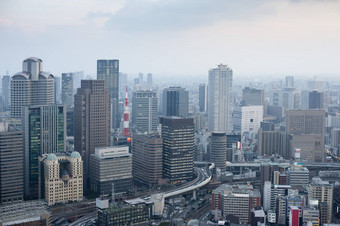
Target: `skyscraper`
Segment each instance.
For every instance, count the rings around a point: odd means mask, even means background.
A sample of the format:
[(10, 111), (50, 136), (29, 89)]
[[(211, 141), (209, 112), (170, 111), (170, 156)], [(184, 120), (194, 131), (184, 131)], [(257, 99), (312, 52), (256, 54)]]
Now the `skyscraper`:
[(118, 129), (119, 127), (120, 122), (119, 101), (119, 60), (113, 59), (115, 60), (97, 60), (97, 79), (101, 79), (105, 81), (105, 86), (108, 90), (109, 93), (111, 97), (111, 118), (112, 128), (114, 129)]
[(210, 151), (210, 159), (212, 163), (215, 163), (215, 167), (220, 169), (222, 173), (223, 172), (224, 172), (226, 168), (227, 154), (227, 138), (225, 133), (223, 132), (212, 132), (212, 134), (210, 140), (211, 141), (210, 146), (211, 150)]
[(62, 73), (62, 102), (66, 107), (68, 109), (72, 109), (73, 107), (74, 98), (73, 91), (73, 73)]
[(112, 194), (112, 188), (114, 185), (114, 193), (124, 193), (128, 192), (131, 188), (132, 184), (132, 155), (129, 151), (128, 146), (116, 146), (114, 147), (95, 148), (95, 153), (90, 155), (90, 184), (91, 190), (95, 192), (99, 195), (108, 195)]
[(110, 124), (111, 126), (110, 96), (108, 90), (105, 86), (104, 80), (82, 80), (81, 85), (74, 97), (74, 149), (81, 154), (84, 162), (84, 183), (87, 184), (86, 178), (89, 177), (90, 154), (95, 154), (95, 148), (102, 147), (106, 147), (110, 145)]
[(24, 187), (25, 185), (24, 194), (26, 199), (38, 199), (38, 157), (44, 154), (61, 152), (65, 152), (66, 126), (66, 111), (63, 105), (40, 105), (34, 106), (24, 106), (22, 116), (22, 127), (24, 135)]
[(147, 76), (147, 84), (148, 86), (152, 86), (153, 84), (153, 75), (150, 73), (148, 73)]
[(266, 131), (262, 128), (261, 127), (258, 131), (258, 155), (261, 156), (265, 155), (270, 156), (273, 154), (277, 154), (282, 155), (283, 139), (283, 135), (278, 131)]
[(213, 131), (232, 132), (232, 86), (233, 74), (232, 70), (226, 65), (220, 64), (217, 68), (209, 70), (209, 75), (208, 88), (209, 86), (208, 95), (208, 130)]
[(162, 166), (163, 140), (160, 136), (154, 135), (150, 135), (134, 134), (133, 139), (132, 155), (133, 163), (133, 175), (134, 179), (140, 182), (149, 186), (157, 185), (159, 181), (162, 177)]
[(159, 121), (162, 125), (163, 151), (163, 177), (169, 179), (171, 183), (180, 183), (192, 180), (193, 174), (193, 164), (194, 142), (194, 129), (193, 118), (168, 117), (164, 117)]
[(4, 107), (3, 105), (4, 110), (9, 110), (10, 108), (10, 76), (6, 75), (2, 77), (2, 94), (4, 101)]
[(54, 76), (55, 84), (55, 103), (57, 104), (61, 104), (62, 102), (62, 97), (61, 82), (61, 78), (56, 76), (55, 78)]
[(264, 106), (265, 102), (264, 94), (264, 90), (256, 89), (247, 87), (242, 90), (242, 96), (243, 104), (246, 105), (260, 105)]
[(21, 200), (23, 199), (23, 166), (23, 138), (22, 131), (12, 131), (8, 129), (8, 124), (0, 122), (0, 203), (3, 203)]
[(189, 92), (184, 89), (186, 88), (176, 87), (170, 87), (163, 90), (163, 115), (166, 116), (171, 116), (186, 117), (188, 116), (189, 102)]
[(285, 79), (285, 87), (288, 88), (293, 88), (294, 86), (294, 76), (286, 76)]
[(324, 106), (323, 105), (324, 94), (323, 92), (313, 91), (311, 92), (309, 92), (309, 109), (323, 109)]
[(199, 85), (199, 108), (200, 112), (205, 112), (207, 111), (208, 103), (208, 88), (207, 84), (203, 83)]
[(155, 91), (137, 91), (133, 93), (132, 102), (132, 122), (133, 126), (137, 129), (138, 132), (143, 133), (147, 132), (148, 133), (157, 132), (157, 128), (159, 124), (158, 113), (158, 99)]
[[(312, 159), (317, 162), (322, 161), (324, 156), (324, 139), (321, 139), (324, 135), (325, 125), (325, 110), (287, 110), (286, 115), (286, 125), (287, 143), (286, 158), (290, 158), (293, 157), (293, 152), (297, 146), (294, 147), (293, 143), (298, 143), (307, 142), (308, 146), (304, 145), (301, 148), (301, 152), (312, 151), (313, 156)], [(310, 142), (312, 138), (314, 146), (313, 150), (309, 150)], [(306, 156), (309, 154), (301, 153), (301, 156)], [(301, 136), (294, 139), (293, 140), (293, 136)], [(312, 137), (311, 139), (307, 139), (308, 136)], [(320, 139), (316, 137), (321, 137)], [(304, 158), (300, 160), (305, 160)]]
[(321, 222), (324, 223), (329, 223), (332, 221), (333, 201), (333, 185), (328, 182), (324, 181), (323, 181), (319, 178), (313, 178), (312, 182), (309, 186), (308, 195), (308, 199), (317, 199), (320, 203), (324, 203), (327, 207), (327, 213), (326, 222)]
[(22, 106), (29, 105), (46, 105), (55, 103), (55, 91), (54, 76), (51, 74), (42, 71), (42, 60), (34, 57), (30, 57), (23, 61), (23, 72), (16, 73), (11, 79), (11, 117), (21, 119), (21, 110)]

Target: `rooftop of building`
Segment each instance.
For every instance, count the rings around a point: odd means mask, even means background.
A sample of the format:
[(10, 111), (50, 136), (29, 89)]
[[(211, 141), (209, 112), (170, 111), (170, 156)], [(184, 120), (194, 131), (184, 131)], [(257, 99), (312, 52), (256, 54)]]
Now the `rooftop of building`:
[(2, 225), (11, 225), (16, 224), (14, 225), (22, 224), (33, 221), (34, 220), (40, 220), (42, 215), (49, 215), (50, 213), (46, 202), (42, 200), (36, 200), (32, 201), (29, 201), (14, 203), (3, 205), (0, 206), (0, 222), (2, 222)]
[(256, 189), (254, 189), (252, 185), (237, 185), (223, 184), (221, 185), (212, 192), (215, 194), (219, 194), (227, 196), (242, 197), (260, 197), (260, 191)]

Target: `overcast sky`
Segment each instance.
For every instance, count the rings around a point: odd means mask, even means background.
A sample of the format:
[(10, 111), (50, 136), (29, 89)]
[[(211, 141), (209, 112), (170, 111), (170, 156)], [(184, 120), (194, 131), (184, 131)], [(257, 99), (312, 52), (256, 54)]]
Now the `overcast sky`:
[(45, 70), (57, 75), (61, 73), (83, 70), (87, 74), (96, 76), (96, 59), (120, 59), (120, 71), (128, 73), (132, 78), (139, 72), (147, 73), (152, 72), (155, 77), (186, 76), (207, 76), (209, 69), (220, 63), (228, 64), (233, 70), (235, 76), (279, 76), (290, 75), (316, 77), (321, 79), (325, 76), (340, 76), (340, 0), (28, 0), (0, 0), (0, 74), (5, 74), (8, 69), (11, 75), (21, 70), (22, 59), (35, 55), (43, 60)]

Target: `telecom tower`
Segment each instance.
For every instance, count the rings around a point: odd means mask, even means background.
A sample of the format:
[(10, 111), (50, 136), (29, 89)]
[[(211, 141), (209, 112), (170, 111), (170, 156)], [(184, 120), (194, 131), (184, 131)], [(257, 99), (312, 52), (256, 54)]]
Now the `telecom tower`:
[(123, 131), (121, 135), (124, 137), (130, 137), (131, 135), (131, 133), (129, 129), (129, 115), (128, 98), (128, 89), (126, 85), (126, 94), (124, 106), (124, 115), (123, 120), (124, 118), (123, 125)]

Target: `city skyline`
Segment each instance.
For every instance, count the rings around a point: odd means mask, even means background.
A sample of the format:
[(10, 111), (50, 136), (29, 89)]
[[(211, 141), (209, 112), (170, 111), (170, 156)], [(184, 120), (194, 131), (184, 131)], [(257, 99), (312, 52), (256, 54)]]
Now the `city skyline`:
[(0, 46), (6, 55), (1, 56), (0, 74), (5, 74), (8, 69), (11, 75), (21, 70), (15, 63), (17, 58), (22, 59), (32, 56), (42, 57), (47, 68), (56, 75), (66, 72), (84, 70), (86, 74), (96, 78), (96, 59), (120, 59), (122, 72), (134, 75), (141, 71), (153, 73), (155, 79), (172, 76), (177, 78), (184, 75), (204, 78), (208, 71), (219, 63), (226, 63), (234, 69), (236, 76), (255, 76), (259, 78), (269, 75), (274, 76), (291, 75), (312, 78), (334, 77), (340, 74), (340, 69), (336, 66), (340, 52), (339, 35), (340, 23), (340, 1), (286, 0), (275, 2), (264, 0), (255, 2), (247, 0), (232, 2), (219, 0), (212, 4), (206, 1), (168, 1), (145, 0), (98, 1), (91, 0), (84, 3), (77, 0), (66, 2), (51, 1), (45, 2), (39, 0), (27, 2), (21, 0), (0, 2), (0, 30), (2, 34)]

